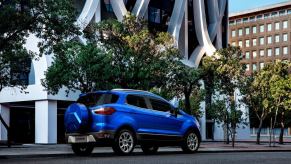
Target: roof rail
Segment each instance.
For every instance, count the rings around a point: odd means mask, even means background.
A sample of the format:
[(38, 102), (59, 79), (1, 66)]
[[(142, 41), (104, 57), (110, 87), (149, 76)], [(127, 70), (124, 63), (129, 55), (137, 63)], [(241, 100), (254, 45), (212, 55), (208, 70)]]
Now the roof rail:
[(126, 89), (118, 88), (116, 89), (112, 89), (112, 91), (128, 91), (128, 92), (132, 91), (143, 92), (152, 94), (154, 94), (148, 91), (141, 90), (131, 89)]

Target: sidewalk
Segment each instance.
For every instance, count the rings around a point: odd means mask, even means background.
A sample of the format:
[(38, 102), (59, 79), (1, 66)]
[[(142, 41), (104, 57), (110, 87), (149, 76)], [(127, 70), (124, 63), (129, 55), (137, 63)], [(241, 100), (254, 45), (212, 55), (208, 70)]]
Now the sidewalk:
[[(74, 156), (70, 146), (66, 144), (47, 145), (23, 144), (25, 145), (13, 145), (10, 149), (6, 146), (0, 146), (0, 159), (15, 158), (20, 158), (41, 157)], [(278, 151), (276, 152), (291, 151), (291, 143), (287, 143), (283, 145), (276, 144), (276, 147), (269, 147), (267, 142), (257, 146), (254, 142), (240, 142), (236, 143), (234, 148), (232, 148), (231, 144), (227, 145), (222, 142), (202, 142), (199, 149), (198, 153), (218, 153), (237, 152), (271, 152)], [(113, 152), (110, 147), (96, 147), (93, 153), (100, 154), (112, 154)], [(177, 147), (163, 147), (159, 149), (159, 152), (181, 152), (181, 149)], [(140, 153), (142, 152), (138, 146), (135, 150), (135, 152)]]

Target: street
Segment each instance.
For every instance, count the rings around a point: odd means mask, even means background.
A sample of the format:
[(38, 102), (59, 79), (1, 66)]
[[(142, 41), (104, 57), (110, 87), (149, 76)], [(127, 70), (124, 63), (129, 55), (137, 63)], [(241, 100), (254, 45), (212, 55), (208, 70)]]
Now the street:
[(203, 164), (241, 164), (251, 164), (255, 163), (274, 164), (290, 164), (291, 158), (290, 152), (253, 152), (215, 153), (206, 153), (186, 154), (182, 154), (179, 150), (174, 152), (160, 152), (156, 155), (145, 155), (141, 153), (137, 152), (130, 156), (117, 156), (112, 153), (96, 153), (89, 157), (78, 157), (73, 155), (65, 156), (52, 157), (32, 158), (24, 158), (4, 159), (0, 159), (1, 164), (9, 163), (13, 164), (30, 163), (46, 164), (61, 163), (71, 163), (76, 164), (83, 163), (88, 164), (92, 163), (109, 164), (113, 163), (124, 164), (141, 164), (160, 163), (164, 163), (168, 164), (171, 163), (176, 164), (180, 163)]

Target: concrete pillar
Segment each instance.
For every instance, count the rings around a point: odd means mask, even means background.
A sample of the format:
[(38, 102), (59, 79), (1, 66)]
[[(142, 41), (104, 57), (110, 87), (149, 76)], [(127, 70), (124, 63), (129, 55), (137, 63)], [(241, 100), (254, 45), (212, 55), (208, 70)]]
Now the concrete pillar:
[[(0, 113), (2, 117), (8, 126), (9, 126), (10, 122), (10, 110), (9, 106), (3, 105), (5, 104), (0, 104)], [(7, 131), (4, 125), (0, 122), (0, 141), (7, 141), (8, 137), (7, 135)]]
[[(202, 102), (200, 102), (200, 110), (202, 113), (202, 115), (200, 119), (200, 128), (201, 138), (202, 140), (206, 140), (206, 102), (204, 101)], [(201, 86), (200, 88), (203, 89), (205, 89), (204, 81), (202, 80), (199, 81), (199, 82)]]
[(56, 144), (57, 142), (57, 101), (54, 101), (44, 100), (42, 101), (36, 101), (35, 104), (35, 143), (38, 144)]

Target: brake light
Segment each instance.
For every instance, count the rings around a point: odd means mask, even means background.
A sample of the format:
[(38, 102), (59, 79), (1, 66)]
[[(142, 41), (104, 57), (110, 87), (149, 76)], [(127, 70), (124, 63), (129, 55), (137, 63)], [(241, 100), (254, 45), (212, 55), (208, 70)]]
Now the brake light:
[(95, 115), (96, 114), (107, 115), (109, 115), (113, 114), (116, 110), (112, 107), (103, 107), (105, 108), (101, 108), (94, 110)]

